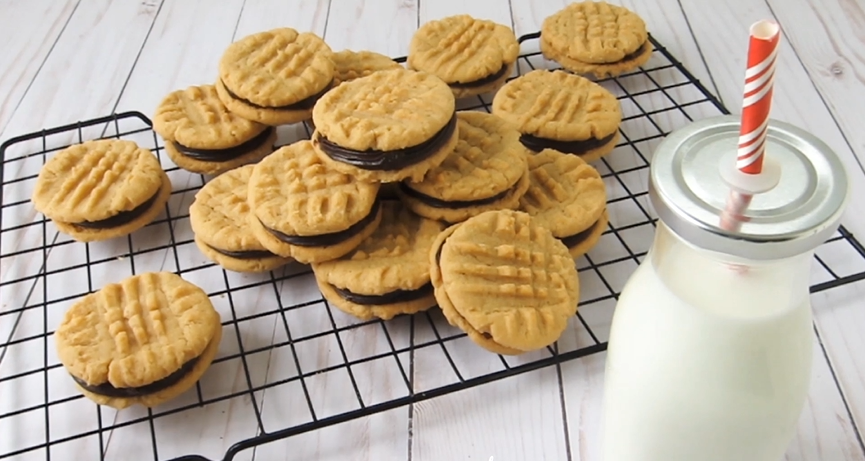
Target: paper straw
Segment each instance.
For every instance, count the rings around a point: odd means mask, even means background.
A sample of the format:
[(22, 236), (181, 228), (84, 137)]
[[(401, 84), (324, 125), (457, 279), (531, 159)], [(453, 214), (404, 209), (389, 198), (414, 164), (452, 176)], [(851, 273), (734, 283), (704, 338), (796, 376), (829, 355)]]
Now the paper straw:
[[(775, 21), (761, 20), (751, 26), (744, 88), (743, 105), (740, 126), (740, 132), (736, 164), (736, 168), (741, 172), (748, 175), (759, 175), (762, 169), (773, 89), (776, 59), (780, 35), (780, 27)], [(753, 199), (753, 191), (731, 189), (720, 223), (722, 228), (729, 231), (738, 231), (742, 223), (748, 220), (744, 214)]]
[(761, 173), (767, 129), (772, 98), (776, 59), (781, 29), (775, 21), (762, 20), (753, 24), (750, 29), (750, 36), (744, 90), (743, 108), (741, 116), (740, 133), (737, 160), (737, 168), (744, 173), (757, 174)]

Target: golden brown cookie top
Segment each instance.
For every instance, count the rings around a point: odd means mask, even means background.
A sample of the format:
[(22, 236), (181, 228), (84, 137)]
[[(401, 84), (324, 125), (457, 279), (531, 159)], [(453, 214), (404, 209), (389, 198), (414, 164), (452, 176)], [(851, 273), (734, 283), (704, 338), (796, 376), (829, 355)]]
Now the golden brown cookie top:
[(39, 172), (32, 196), (32, 201), (35, 208), (53, 220), (69, 223), (93, 222), (106, 219), (125, 211), (130, 211), (145, 203), (156, 194), (162, 185), (163, 175), (158, 159), (148, 150), (131, 141), (107, 139), (90, 141), (68, 147), (60, 151), (45, 163)]
[(338, 259), (312, 265), (316, 276), (335, 286), (358, 294), (375, 295), (383, 294), (398, 290), (416, 290), (429, 282), (429, 252), (435, 237), (446, 227), (443, 223), (418, 216), (407, 209), (399, 201), (388, 200), (381, 202), (382, 218), (380, 225), (372, 235), (364, 240), (357, 249)]
[(442, 288), (454, 309), (473, 328), (482, 334), (486, 334), (499, 345), (522, 351), (544, 347), (557, 339), (576, 310), (579, 296), (579, 285), (576, 268), (567, 248), (547, 230), (525, 213), (509, 210), (485, 212), (449, 229), (450, 233), (438, 249), (437, 263), (442, 287), (436, 286), (437, 293)]
[(171, 92), (161, 102), (157, 108), (153, 120), (153, 129), (167, 141), (172, 141), (184, 146), (199, 149), (224, 149), (237, 146), (253, 138), (266, 129), (265, 125), (244, 119), (228, 111), (219, 99), (214, 85), (201, 85)]
[(373, 73), (368, 76), (344, 83), (326, 93), (316, 104), (313, 110), (313, 120), (319, 135), (342, 147), (360, 151), (367, 150), (391, 151), (418, 145), (428, 140), (445, 127), (454, 114), (455, 100), (450, 88), (440, 79), (428, 73), (397, 68)]
[(224, 53), (219, 64), (219, 76), (227, 89), (234, 95), (258, 105), (269, 107), (279, 107), (293, 104), (318, 93), (330, 84), (333, 77), (334, 67), (332, 60), (332, 51), (322, 39), (311, 33), (300, 33), (290, 28), (280, 28), (249, 35), (231, 44)]
[(185, 364), (203, 353), (221, 326), (219, 314), (215, 311), (206, 293), (198, 287), (169, 272), (139, 274), (105, 286), (101, 289), (78, 300), (68, 310), (54, 335), (59, 359), (70, 373), (90, 385), (108, 383), (117, 388), (141, 387), (167, 377)]
[(611, 63), (623, 60), (626, 56), (637, 51), (648, 39), (645, 22), (636, 14), (626, 8), (602, 2), (585, 1), (570, 4), (563, 9), (545, 19), (542, 25), (541, 33), (544, 40), (554, 49), (572, 59), (588, 63)]
[(365, 217), (371, 212), (379, 187), (378, 183), (358, 181), (354, 177), (334, 170), (323, 163), (315, 152), (310, 141), (302, 140), (279, 149), (255, 165), (249, 181), (249, 202), (254, 215), (267, 227), (289, 235), (313, 236), (345, 230)]
[(389, 57), (370, 51), (361, 51), (343, 50), (333, 54), (334, 72), (334, 86), (344, 82), (367, 76), (378, 71), (402, 67), (399, 64)]
[(217, 249), (234, 252), (253, 251), (264, 251), (265, 249), (250, 231), (248, 223), (250, 208), (247, 201), (248, 191), (248, 184), (254, 165), (246, 165), (223, 173), (210, 181), (196, 193), (195, 198), (189, 209), (191, 226), (196, 236), (205, 243)]
[(488, 20), (476, 19), (468, 15), (457, 15), (427, 22), (418, 29), (411, 40), (407, 62), (410, 68), (428, 72), (434, 74), (448, 83), (470, 83), (495, 74), (504, 67), (516, 61), (519, 53), (519, 45), (516, 37), (509, 27)]
[(622, 116), (619, 102), (614, 95), (601, 86), (585, 78), (563, 71), (534, 70), (507, 83), (495, 95), (492, 106), (493, 113), (514, 124), (520, 132), (544, 138), (562, 141), (574, 141), (591, 139), (602, 139), (612, 134), (618, 129)]
[(490, 198), (512, 187), (525, 173), (527, 166), (525, 149), (519, 141), (519, 134), (514, 127), (499, 117), (484, 112), (472, 111), (462, 111), (457, 113), (459, 139), (456, 148), (442, 164), (426, 173), (422, 182), (406, 182), (407, 186), (426, 195), (446, 201), (467, 201)]
[(528, 157), (530, 177), (530, 186), (525, 195), (521, 198), (519, 210), (528, 213), (540, 225), (550, 230), (555, 237), (561, 238), (574, 235), (591, 227), (602, 215), (606, 207), (607, 196), (604, 182), (597, 170), (576, 155), (564, 154), (551, 149), (547, 149)]

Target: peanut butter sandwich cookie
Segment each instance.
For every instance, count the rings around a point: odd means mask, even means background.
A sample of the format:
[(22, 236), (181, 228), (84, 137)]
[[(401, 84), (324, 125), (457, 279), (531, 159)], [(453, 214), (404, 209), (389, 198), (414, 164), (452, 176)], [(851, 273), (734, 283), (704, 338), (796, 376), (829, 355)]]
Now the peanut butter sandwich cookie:
[(360, 51), (345, 50), (333, 53), (334, 72), (333, 87), (341, 83), (367, 76), (378, 71), (392, 69), (401, 67), (401, 65), (389, 57), (370, 51)]
[(378, 72), (341, 84), (323, 96), (314, 107), (313, 118), (316, 130), (312, 137), (314, 148), (323, 161), (334, 169), (365, 181), (396, 182), (408, 178), (419, 181), (428, 170), (441, 164), (454, 149), (458, 138), (454, 96), (447, 85), (432, 74), (398, 68)]
[(399, 314), (411, 314), (428, 309), (436, 305), (429, 273), (429, 253), (434, 240), (445, 227), (443, 223), (427, 219), (414, 214), (398, 201), (389, 200), (381, 202), (382, 217), (380, 226), (352, 252), (337, 259), (312, 265), (320, 291), (329, 302), (344, 312), (364, 320), (373, 318), (390, 319)]
[(196, 193), (195, 198), (189, 209), (191, 226), (195, 236), (194, 241), (201, 252), (208, 258), (226, 269), (239, 272), (263, 272), (272, 270), (290, 262), (290, 259), (279, 256), (267, 250), (253, 234), (249, 220), (250, 210), (248, 203), (248, 184), (254, 165), (247, 165), (227, 172), (210, 181)]
[(529, 179), (525, 148), (519, 143), (519, 134), (514, 127), (495, 115), (474, 111), (457, 112), (459, 138), (456, 148), (441, 165), (428, 171), (421, 182), (403, 181), (397, 191), (401, 199), (412, 211), (427, 218), (456, 223), (483, 212), (496, 209), (516, 209), (520, 198), (529, 187)]
[(381, 209), (377, 199), (378, 183), (361, 181), (331, 168), (316, 155), (309, 140), (303, 140), (279, 149), (256, 165), (249, 180), (248, 199), (251, 210), (249, 219), (253, 233), (267, 250), (286, 258), (291, 257), (303, 263), (319, 262), (337, 258), (353, 250), (378, 227), (381, 219)]
[(516, 125), (521, 134), (520, 140), (524, 146), (535, 152), (548, 148), (579, 156), (587, 162), (596, 161), (613, 150), (619, 138), (618, 130), (622, 117), (619, 102), (614, 95), (601, 86), (582, 77), (563, 71), (535, 70), (511, 81), (498, 91), (492, 103), (493, 113)]
[(649, 42), (645, 22), (636, 14), (626, 8), (601, 2), (586, 1), (573, 3), (545, 19), (542, 25), (540, 41), (541, 51), (546, 58), (557, 62), (566, 69), (579, 74), (591, 74), (598, 78), (609, 76), (616, 76), (635, 69), (645, 64), (651, 57), (653, 48)]
[(430, 253), (431, 276), (435, 297), (449, 323), (465, 331), (470, 339), (491, 352), (513, 355), (546, 347), (556, 341), (565, 329), (569, 318), (575, 315), (579, 298), (579, 282), (574, 262), (565, 246), (528, 214), (512, 210), (487, 211), (450, 227), (438, 236)]
[(606, 207), (607, 198), (605, 185), (597, 170), (578, 157), (561, 153), (550, 149), (546, 149), (528, 159), (531, 185), (525, 195), (520, 199), (519, 210), (528, 213), (540, 225), (551, 231), (552, 235), (560, 240), (567, 246), (572, 257), (576, 258), (584, 254), (597, 244), (601, 236), (607, 230), (608, 218)]
[(83, 395), (99, 404), (121, 409), (136, 404), (152, 407), (171, 400), (194, 386), (210, 365), (217, 353), (222, 333), (220, 317), (212, 305), (206, 293), (198, 287), (169, 272), (151, 272), (130, 277), (120, 282), (107, 285), (98, 291), (83, 297), (71, 306), (54, 334), (54, 338), (59, 359)]
[(211, 85), (202, 85), (172, 92), (163, 99), (156, 111), (153, 122), (153, 128), (165, 141), (166, 152), (175, 164), (189, 172), (216, 175), (245, 164), (256, 162), (274, 150), (276, 133), (273, 127), (250, 121), (228, 111), (219, 99), (215, 87)]
[(110, 139), (89, 141), (69, 147), (60, 151), (45, 163), (39, 172), (31, 199), (35, 209), (53, 221), (58, 230), (81, 242), (99, 241), (127, 235), (140, 229), (154, 220), (164, 208), (172, 189), (171, 182), (153, 153), (131, 141)]
[(219, 64), (219, 76), (216, 87), (220, 100), (230, 111), (246, 119), (273, 126), (300, 122), (310, 118), (312, 109), (318, 99), (331, 88), (334, 71), (331, 49), (322, 39), (311, 33), (300, 33), (290, 28), (279, 28), (247, 36), (231, 44), (224, 53)]
[(492, 92), (501, 87), (513, 71), (519, 52), (519, 43), (514, 33), (509, 27), (486, 20), (476, 19), (467, 15), (457, 15), (427, 22), (418, 29), (411, 40), (407, 63), (410, 68), (431, 73), (439, 77), (450, 86), (456, 98), (462, 98)]

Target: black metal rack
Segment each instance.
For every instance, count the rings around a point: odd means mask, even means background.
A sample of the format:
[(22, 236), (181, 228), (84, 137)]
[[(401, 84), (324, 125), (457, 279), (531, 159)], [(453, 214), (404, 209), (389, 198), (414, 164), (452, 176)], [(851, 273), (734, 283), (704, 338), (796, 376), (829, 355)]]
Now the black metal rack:
[[(608, 186), (611, 224), (597, 248), (578, 261), (582, 291), (580, 311), (556, 346), (520, 357), (500, 357), (478, 349), (434, 311), (388, 321), (357, 322), (330, 307), (316, 290), (307, 267), (293, 266), (257, 277), (227, 273), (203, 258), (194, 247), (188, 220), (188, 205), (206, 178), (179, 170), (168, 161), (148, 118), (139, 112), (127, 112), (11, 138), (0, 146), (2, 189), (0, 204), (0, 288), (3, 292), (0, 325), (0, 397), (0, 419), (0, 458), (51, 459), (75, 451), (77, 458), (110, 459), (109, 439), (121, 431), (133, 431), (143, 458), (206, 460), (201, 448), (175, 443), (183, 453), (166, 453), (163, 447), (178, 419), (190, 414), (194, 425), (206, 425), (222, 405), (236, 405), (246, 412), (240, 419), (255, 427), (206, 456), (231, 460), (244, 451), (258, 449), (273, 441), (394, 409), (541, 368), (555, 366), (561, 379), (560, 363), (604, 351), (612, 308), (626, 278), (641, 260), (649, 246), (655, 220), (646, 198), (646, 175), (654, 146), (669, 132), (697, 118), (729, 112), (658, 42), (650, 38), (655, 50), (648, 66), (628, 74), (597, 81), (618, 96), (623, 108), (622, 141), (615, 152), (597, 164)], [(153, 270), (171, 270), (204, 287), (223, 316), (225, 333), (218, 358), (194, 390), (159, 408), (116, 411), (96, 406), (78, 394), (54, 355), (52, 333), (66, 307), (78, 297), (131, 274)], [(129, 138), (153, 150), (164, 164), (175, 188), (162, 216), (142, 231), (115, 241), (81, 245), (56, 232), (51, 222), (33, 210), (28, 198), (39, 168), (50, 154), (71, 144), (99, 137)], [(844, 227), (818, 251), (812, 293), (865, 279), (861, 263), (833, 265), (820, 252), (833, 246), (859, 263), (865, 262), (865, 249)], [(534, 50), (519, 57), (518, 72), (557, 67)], [(307, 126), (280, 127), (281, 145), (309, 134)], [(491, 110), (489, 95), (458, 106), (462, 110)], [(287, 417), (272, 409), (294, 402), (306, 417)], [(426, 369), (437, 375), (436, 383), (416, 379)], [(520, 37), (523, 46), (537, 44), (537, 33)], [(369, 382), (369, 375), (386, 376), (387, 386)], [(330, 379), (326, 398), (320, 395), (321, 379)], [(277, 393), (278, 404), (265, 403), (268, 393)], [(126, 460), (131, 454), (127, 446), (120, 452)], [(342, 408), (332, 409), (335, 394)], [(273, 371), (278, 367), (289, 368), (286, 374)], [(259, 339), (262, 328), (271, 337)]]

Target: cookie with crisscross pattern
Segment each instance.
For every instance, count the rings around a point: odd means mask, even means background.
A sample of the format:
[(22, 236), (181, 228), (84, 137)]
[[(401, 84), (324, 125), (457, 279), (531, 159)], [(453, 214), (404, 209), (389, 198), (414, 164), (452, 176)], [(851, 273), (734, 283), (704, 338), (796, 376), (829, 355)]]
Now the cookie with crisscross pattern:
[(430, 253), (431, 277), (438, 303), (450, 323), (465, 331), (473, 341), (490, 351), (503, 354), (517, 354), (545, 347), (556, 341), (566, 327), (569, 318), (576, 313), (579, 296), (579, 283), (575, 265), (566, 247), (547, 230), (525, 213), (509, 210), (488, 211), (449, 228), (439, 235)]
[(198, 287), (169, 272), (139, 274), (106, 286), (76, 301), (66, 313), (54, 336), (59, 359), (84, 395), (100, 404), (121, 408), (136, 404), (152, 407), (173, 398), (192, 387), (208, 368), (217, 352), (222, 330), (220, 318), (205, 292)]

